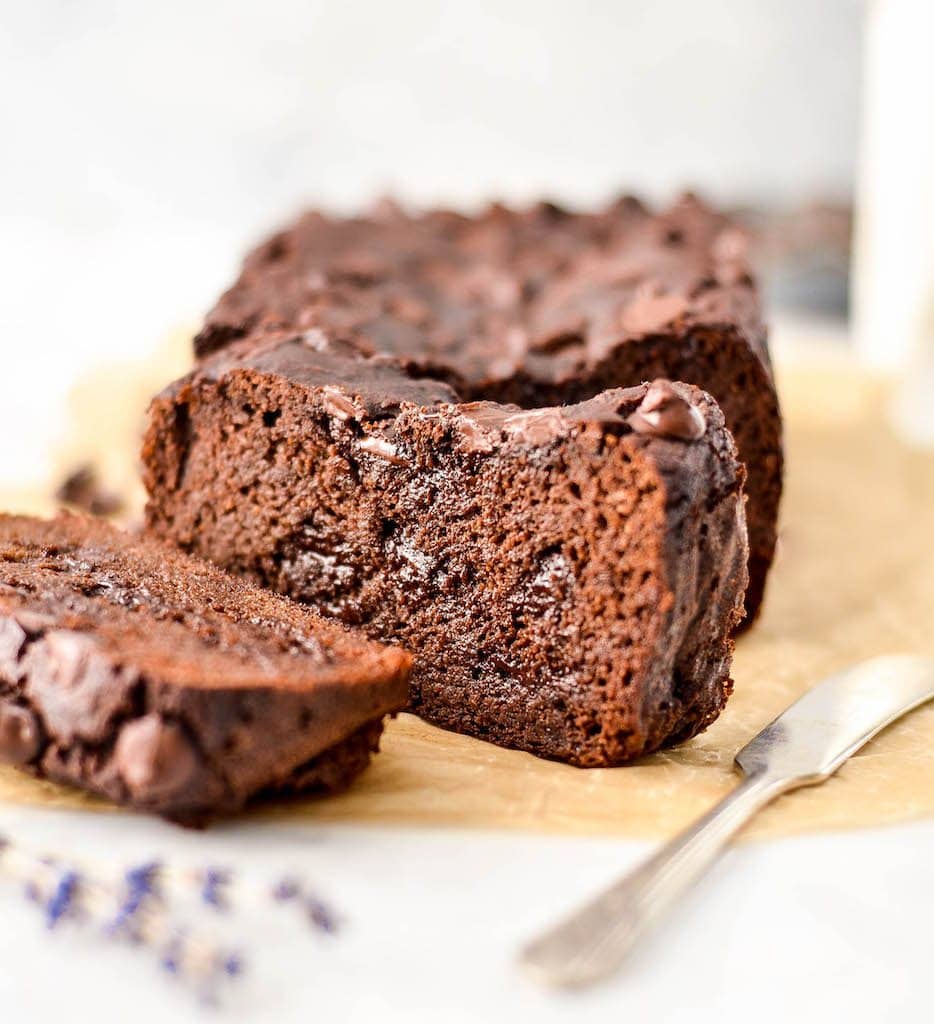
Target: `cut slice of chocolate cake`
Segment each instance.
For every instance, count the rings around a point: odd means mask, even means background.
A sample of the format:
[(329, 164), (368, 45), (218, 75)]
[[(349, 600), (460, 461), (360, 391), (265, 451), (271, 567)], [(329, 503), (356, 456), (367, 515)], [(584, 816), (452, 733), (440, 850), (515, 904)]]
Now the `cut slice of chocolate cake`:
[(415, 653), (410, 706), (423, 717), (452, 729), (583, 766), (614, 765), (692, 735), (715, 719), (730, 692), (731, 634), (741, 616), (747, 553), (740, 465), (718, 406), (698, 388), (666, 382), (607, 392), (576, 405), (531, 411), (488, 402), (460, 403), (449, 384), (406, 374), (395, 361), (328, 344), (315, 329), (299, 337), (272, 335), (228, 347), (154, 401), (144, 452), (149, 528), (178, 545)]
[(275, 330), (318, 331), (324, 340), (345, 342), (364, 354), (388, 355), (412, 367), (413, 374), (448, 383), (462, 401), (492, 400), (531, 409), (580, 402), (605, 390), (663, 377), (695, 384), (710, 393), (720, 405), (747, 469), (750, 584), (746, 597), (747, 623), (758, 611), (774, 550), (782, 474), (781, 422), (758, 296), (746, 259), (744, 238), (732, 223), (690, 196), (656, 215), (627, 197), (596, 214), (569, 213), (549, 203), (521, 212), (495, 206), (475, 219), (442, 210), (410, 217), (388, 204), (370, 218), (333, 219), (312, 212), (256, 249), (247, 259), (240, 278), (209, 315), (195, 345), (201, 358), (240, 339)]
[(0, 515), (0, 761), (15, 764), (43, 777), (79, 786), (129, 805), (189, 823), (239, 809), (256, 794), (341, 789), (362, 771), (378, 744), (383, 716), (406, 703), (409, 655), (360, 638), (304, 608), (152, 540), (135, 538), (99, 521), (67, 514), (50, 521)]

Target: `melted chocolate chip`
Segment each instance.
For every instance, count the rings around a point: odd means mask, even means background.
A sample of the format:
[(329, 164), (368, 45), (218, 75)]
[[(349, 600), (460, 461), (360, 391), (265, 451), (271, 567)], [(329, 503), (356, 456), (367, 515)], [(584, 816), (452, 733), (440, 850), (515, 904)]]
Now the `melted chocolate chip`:
[(397, 465), (404, 465), (407, 461), (400, 451), (398, 447), (383, 439), (375, 436), (369, 436), (359, 442), (359, 448), (363, 451)]
[(21, 624), (14, 618), (10, 617), (0, 618), (0, 682), (11, 684), (17, 681), (19, 673), (19, 661), (27, 639), (27, 635)]
[[(383, 418), (403, 402), (424, 406), (457, 401), (457, 395), (447, 384), (429, 379), (412, 378), (404, 374), (394, 362), (362, 357), (338, 343), (321, 341), (321, 348), (307, 346), (307, 334), (303, 340), (292, 337), (268, 338), (258, 354), (252, 354), (239, 364), (266, 373), (289, 377), (310, 386), (329, 386), (331, 399), (341, 391), (355, 407), (356, 417), (364, 413), (371, 418)], [(221, 375), (239, 362), (222, 358), (204, 372), (212, 378)], [(361, 408), (353, 401), (355, 395)]]
[(356, 418), (358, 414), (355, 404), (349, 396), (339, 388), (330, 386), (323, 386), (321, 389), (322, 403), (331, 415), (342, 421), (346, 421)]
[(706, 424), (703, 414), (680, 393), (670, 381), (659, 379), (652, 383), (639, 407), (628, 417), (627, 422), (635, 432), (643, 435), (672, 438), (687, 441), (697, 440), (705, 434)]
[(55, 626), (56, 619), (51, 615), (26, 609), (17, 609), (14, 616), (15, 622), (19, 624), (27, 635), (38, 635)]
[(177, 795), (193, 780), (199, 768), (199, 758), (192, 745), (177, 724), (164, 721), (160, 715), (152, 713), (123, 726), (118, 737), (115, 752), (115, 762), (117, 771), (133, 798), (145, 801), (157, 801)]
[(108, 490), (101, 484), (96, 468), (92, 465), (85, 464), (72, 471), (61, 483), (55, 493), (56, 499), (64, 503), (87, 512), (93, 515), (108, 516), (119, 514), (124, 509), (124, 501), (119, 495)]
[(503, 427), (509, 435), (523, 444), (534, 445), (545, 445), (556, 437), (567, 432), (569, 424), (561, 410), (556, 408), (518, 412), (506, 418), (503, 422)]
[(13, 764), (26, 764), (36, 757), (42, 747), (41, 730), (34, 714), (25, 707), (9, 704), (0, 705), (0, 761)]
[(22, 674), (26, 681), (24, 689), (28, 698), (43, 709), (43, 716), (49, 730), (58, 738), (69, 742), (77, 737), (97, 743), (106, 740), (113, 718), (128, 707), (137, 677), (133, 671), (114, 664), (91, 635), (69, 630), (51, 630), (30, 645), (22, 661)]
[(483, 452), (488, 453), (494, 450), (495, 446), (491, 432), (484, 428), (483, 424), (472, 419), (465, 415), (460, 417), (458, 425), (458, 437), (459, 447), (468, 452)]

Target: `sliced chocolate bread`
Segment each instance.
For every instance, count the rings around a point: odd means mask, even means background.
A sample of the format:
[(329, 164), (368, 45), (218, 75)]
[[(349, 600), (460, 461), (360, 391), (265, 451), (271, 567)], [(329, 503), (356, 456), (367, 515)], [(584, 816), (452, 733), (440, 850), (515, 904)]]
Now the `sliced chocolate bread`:
[(774, 551), (782, 474), (781, 422), (757, 291), (750, 273), (742, 235), (730, 221), (690, 196), (655, 215), (629, 196), (596, 213), (570, 213), (548, 203), (523, 212), (495, 206), (473, 219), (443, 210), (410, 217), (388, 204), (370, 218), (334, 219), (312, 212), (256, 249), (247, 259), (240, 277), (209, 315), (195, 345), (201, 358), (232, 343), (273, 330), (316, 331), (328, 342), (343, 341), (362, 353), (387, 356), (412, 367), (414, 374), (449, 384), (461, 401), (492, 400), (531, 409), (580, 402), (605, 390), (663, 377), (699, 385), (718, 401), (747, 470), (750, 584), (745, 598), (749, 623), (758, 611)]
[(532, 411), (486, 402), (459, 404), (450, 385), (405, 374), (395, 362), (330, 345), (315, 331), (231, 345), (155, 401), (143, 452), (149, 528), (174, 543), (415, 653), (410, 705), (419, 715), (449, 728), (580, 766), (615, 765), (694, 734), (715, 719), (730, 692), (731, 634), (742, 615), (747, 553), (741, 466), (716, 402), (694, 387), (663, 382), (604, 393), (578, 405)]
[(410, 656), (365, 640), (295, 604), (157, 542), (132, 536), (99, 521), (64, 513), (52, 521), (0, 515), (0, 759), (52, 780), (79, 786), (131, 806), (190, 823), (238, 809), (257, 794), (340, 790), (364, 769), (378, 745), (383, 716), (405, 704)]

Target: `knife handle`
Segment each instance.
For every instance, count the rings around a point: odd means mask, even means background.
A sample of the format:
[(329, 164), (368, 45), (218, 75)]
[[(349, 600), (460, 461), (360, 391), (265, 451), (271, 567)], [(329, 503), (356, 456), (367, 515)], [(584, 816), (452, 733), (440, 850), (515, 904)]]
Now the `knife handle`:
[(759, 775), (747, 778), (699, 821), (669, 842), (646, 862), (524, 948), (520, 954), (520, 964), (538, 980), (551, 985), (575, 987), (597, 982), (614, 971), (643, 933), (707, 871), (731, 839), (754, 814), (781, 793), (796, 785), (787, 779)]

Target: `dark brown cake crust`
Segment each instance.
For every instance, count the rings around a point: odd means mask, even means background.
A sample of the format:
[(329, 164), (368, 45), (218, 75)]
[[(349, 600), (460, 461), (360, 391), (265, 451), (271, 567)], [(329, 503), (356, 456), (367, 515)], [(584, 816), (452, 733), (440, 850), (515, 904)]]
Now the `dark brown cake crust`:
[(401, 643), (415, 653), (410, 703), (421, 716), (452, 729), (579, 765), (612, 766), (694, 734), (716, 718), (730, 691), (731, 634), (742, 614), (747, 552), (740, 465), (717, 404), (696, 388), (664, 382), (611, 391), (577, 405), (531, 412), (490, 402), (460, 403), (450, 385), (406, 372), (393, 359), (362, 357), (353, 346), (332, 345), (315, 330), (299, 336), (273, 334), (228, 346), (154, 402), (143, 452), (149, 527), (174, 543), (363, 629), (372, 637)]
[(387, 355), (408, 365), (413, 375), (449, 384), (461, 401), (492, 400), (531, 409), (583, 401), (605, 390), (662, 377), (696, 384), (718, 400), (747, 469), (750, 581), (746, 602), (749, 623), (758, 611), (774, 551), (782, 475), (781, 422), (757, 294), (746, 260), (743, 236), (724, 218), (689, 196), (657, 216), (629, 196), (596, 214), (572, 214), (548, 203), (520, 213), (497, 205), (475, 219), (442, 210), (411, 218), (388, 203), (370, 217), (338, 221), (313, 212), (257, 248), (246, 261), (241, 276), (208, 317), (195, 345), (201, 358), (239, 341), (282, 329), (318, 333), (324, 342), (343, 341), (362, 353)]
[(129, 805), (189, 823), (238, 809), (260, 792), (334, 791), (350, 783), (377, 747), (384, 714), (398, 710), (406, 701), (409, 656), (354, 636), (310, 611), (151, 540), (134, 538), (100, 522), (69, 514), (50, 521), (0, 516), (0, 759), (54, 780), (74, 784)]

